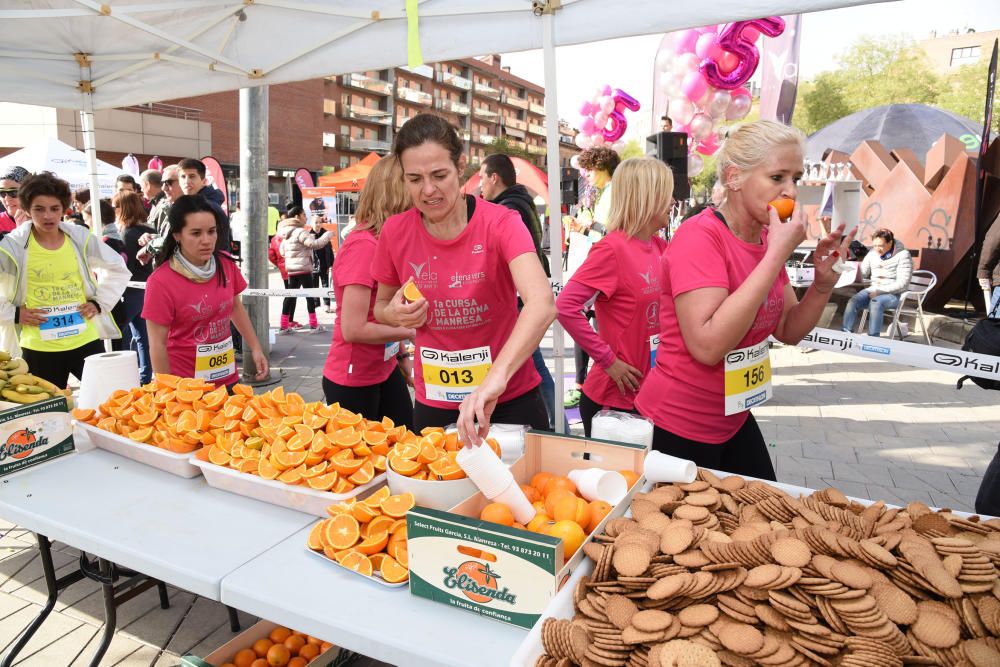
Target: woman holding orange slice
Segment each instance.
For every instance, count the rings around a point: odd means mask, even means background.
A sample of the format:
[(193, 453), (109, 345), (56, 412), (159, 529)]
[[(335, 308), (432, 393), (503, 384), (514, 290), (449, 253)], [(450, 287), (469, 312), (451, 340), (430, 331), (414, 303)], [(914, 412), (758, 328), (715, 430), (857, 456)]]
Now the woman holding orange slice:
[(169, 213), (169, 232), (157, 257), (157, 268), (148, 279), (142, 316), (147, 322), (153, 373), (167, 373), (185, 377), (199, 378), (219, 386), (235, 384), (239, 380), (230, 328), (232, 323), (249, 344), (257, 370), (257, 380), (268, 376), (268, 363), (239, 295), (248, 285), (236, 265), (225, 253), (217, 251), (215, 246), (222, 213), (199, 196), (183, 195), (172, 204)]
[(379, 236), (386, 218), (411, 208), (411, 200), (402, 180), (402, 171), (396, 158), (388, 155), (373, 166), (360, 197), (356, 214), (357, 223), (342, 245), (333, 269), (333, 283), (338, 306), (332, 339), (323, 374), (323, 389), (327, 403), (339, 402), (341, 406), (374, 420), (387, 416), (397, 425), (413, 426), (413, 408), (404, 373), (408, 379), (411, 368), (408, 354), (401, 349), (401, 342), (415, 337), (413, 328), (388, 326), (377, 322), (374, 315), (376, 281), (372, 275), (371, 266)]
[[(661, 331), (655, 366), (638, 393), (636, 408), (655, 423), (653, 446), (658, 451), (694, 461), (700, 466), (772, 480), (775, 476), (764, 439), (749, 409), (768, 400), (772, 396), (768, 337), (796, 345), (816, 324), (839, 276), (834, 268), (855, 234), (842, 238), (842, 226), (817, 243), (815, 281), (799, 303), (785, 273), (785, 261), (806, 237), (806, 217), (794, 201), (803, 168), (804, 136), (796, 129), (769, 120), (746, 123), (730, 135), (718, 153), (718, 176), (726, 191), (721, 204), (687, 219), (674, 235), (662, 260), (662, 292), (659, 312)], [(783, 222), (777, 209), (791, 207), (787, 222)]]
[[(478, 445), (486, 435), (491, 420), (548, 429), (548, 415), (538, 387), (540, 378), (529, 358), (556, 315), (551, 289), (534, 249), (534, 242), (516, 211), (462, 194), (459, 180), (467, 165), (462, 143), (453, 127), (440, 117), (424, 113), (411, 118), (397, 133), (393, 150), (402, 167), (404, 183), (415, 206), (385, 222), (372, 265), (372, 273), (379, 284), (375, 309), (376, 320), (390, 326), (416, 329), (414, 429), (456, 422), (462, 442)], [(518, 313), (517, 295), (524, 301), (524, 308)]]

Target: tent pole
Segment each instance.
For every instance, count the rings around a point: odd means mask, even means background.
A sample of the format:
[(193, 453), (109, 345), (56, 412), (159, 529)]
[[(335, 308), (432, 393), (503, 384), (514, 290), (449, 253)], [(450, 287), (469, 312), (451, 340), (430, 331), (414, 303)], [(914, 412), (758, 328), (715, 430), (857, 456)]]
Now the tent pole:
[[(546, 128), (547, 170), (549, 202), (548, 213), (551, 279), (557, 294), (562, 286), (562, 220), (560, 194), (560, 181), (559, 120), (557, 90), (554, 27), (554, 14), (552, 9), (542, 15)], [(552, 340), (555, 376), (554, 424), (555, 431), (559, 433), (565, 432), (566, 423), (563, 404), (564, 388), (564, 331), (557, 320), (552, 326)]]
[[(265, 86), (239, 89), (240, 161), (240, 205), (245, 219), (247, 239), (243, 247), (244, 273), (251, 288), (268, 288), (267, 235), (268, 189), (267, 173), (268, 149), (269, 87)], [(243, 301), (265, 356), (269, 356), (270, 350), (268, 297), (244, 297)], [(246, 337), (243, 346), (243, 380), (255, 384), (270, 384), (270, 376), (259, 382), (252, 382), (257, 371)]]

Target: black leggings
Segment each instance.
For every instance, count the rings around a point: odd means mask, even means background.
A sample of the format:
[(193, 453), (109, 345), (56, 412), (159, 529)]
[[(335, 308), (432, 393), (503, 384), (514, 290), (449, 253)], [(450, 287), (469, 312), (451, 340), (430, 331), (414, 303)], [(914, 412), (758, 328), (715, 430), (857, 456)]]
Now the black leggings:
[[(548, 431), (550, 427), (547, 413), (540, 389), (536, 387), (523, 394), (503, 403), (498, 403), (490, 419), (491, 423), (527, 425), (536, 430)], [(445, 427), (456, 423), (459, 415), (459, 409), (446, 409), (428, 406), (416, 401), (414, 408), (414, 430), (419, 431), (425, 427)]]
[[(579, 409), (586, 437), (590, 437), (593, 417), (605, 407), (593, 401), (586, 393), (581, 391), (581, 399), (579, 405)], [(630, 410), (619, 408), (609, 408), (616, 411), (634, 414), (639, 414), (634, 408)]]
[(397, 368), (382, 383), (366, 386), (348, 386), (340, 385), (323, 376), (322, 385), (327, 404), (338, 402), (340, 406), (359, 414), (370, 420), (377, 420), (388, 416), (396, 426), (403, 425), (412, 429), (414, 413), (413, 404), (404, 378)]
[(776, 475), (762, 434), (752, 414), (749, 414), (745, 423), (735, 435), (721, 444), (708, 444), (686, 439), (658, 427), (654, 428), (653, 449), (666, 454), (695, 462), (698, 466), (726, 472), (768, 480), (776, 482)]
[[(578, 388), (582, 387), (587, 377), (590, 357), (580, 344), (575, 344), (574, 355), (576, 370), (575, 380)], [(591, 310), (585, 313), (585, 315), (596, 332), (596, 324), (595, 313)]]
[(71, 350), (54, 352), (38, 351), (22, 348), (22, 357), (27, 363), (32, 374), (51, 382), (61, 389), (66, 387), (70, 373), (80, 381), (82, 377), (85, 358), (95, 354), (105, 353), (104, 341), (99, 339)]
[[(286, 283), (287, 289), (309, 288), (316, 287), (312, 273), (302, 274), (290, 275)], [(293, 319), (297, 299), (293, 297), (286, 297), (283, 303), (282, 314), (288, 316), (290, 320)], [(318, 298), (306, 297), (306, 301), (308, 313), (314, 314), (320, 300)]]

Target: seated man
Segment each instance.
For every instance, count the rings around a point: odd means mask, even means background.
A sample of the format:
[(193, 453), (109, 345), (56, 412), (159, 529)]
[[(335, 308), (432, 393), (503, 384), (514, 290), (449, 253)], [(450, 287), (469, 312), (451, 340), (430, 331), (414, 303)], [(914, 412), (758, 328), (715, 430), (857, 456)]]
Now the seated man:
[(893, 232), (881, 227), (872, 234), (873, 245), (872, 250), (865, 255), (861, 265), (862, 277), (871, 277), (871, 286), (856, 293), (847, 305), (843, 321), (843, 332), (853, 332), (860, 313), (865, 308), (869, 308), (868, 335), (878, 337), (882, 326), (883, 314), (886, 310), (896, 308), (899, 304), (899, 295), (908, 289), (912, 271), (912, 258), (900, 241), (894, 239)]

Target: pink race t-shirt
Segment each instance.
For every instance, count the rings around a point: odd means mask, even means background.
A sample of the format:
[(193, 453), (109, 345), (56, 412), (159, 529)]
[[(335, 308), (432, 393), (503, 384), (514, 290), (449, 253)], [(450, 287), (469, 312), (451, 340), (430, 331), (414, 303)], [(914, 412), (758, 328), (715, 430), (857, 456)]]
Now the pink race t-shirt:
[[(703, 443), (720, 444), (732, 437), (744, 424), (749, 413), (745, 411), (726, 416), (724, 394), (724, 362), (709, 366), (696, 360), (689, 352), (680, 331), (674, 299), (679, 295), (702, 288), (721, 287), (733, 293), (764, 258), (767, 247), (767, 229), (762, 233), (762, 244), (751, 244), (738, 239), (716, 215), (712, 209), (707, 209), (683, 223), (672, 239), (662, 259), (662, 292), (660, 304), (661, 333), (655, 368), (647, 377), (636, 399), (636, 407), (641, 414), (652, 419), (657, 426), (678, 436)], [(737, 345), (737, 349), (760, 343), (773, 333), (779, 324), (784, 306), (784, 287), (789, 281), (783, 269), (776, 277), (749, 331)]]
[[(482, 379), (508, 339), (518, 317), (516, 290), (508, 264), (519, 255), (536, 252), (530, 234), (516, 211), (477, 199), (474, 212), (465, 229), (453, 240), (434, 239), (425, 229), (419, 210), (414, 208), (388, 219), (382, 229), (372, 267), (372, 275), (380, 284), (400, 286), (411, 277), (430, 305), (426, 325), (416, 330), (415, 390), (417, 400), (428, 406), (454, 410)], [(512, 376), (499, 400), (504, 403), (525, 393), (540, 384), (540, 378), (529, 358)]]
[[(658, 237), (645, 241), (627, 236), (619, 231), (614, 231), (593, 246), (586, 260), (572, 276), (572, 280), (600, 292), (595, 304), (598, 334), (610, 347), (617, 358), (647, 374), (656, 353), (659, 333), (658, 311), (661, 288), (661, 258), (667, 243)], [(623, 395), (610, 376), (599, 367), (589, 372), (583, 387), (584, 394), (601, 406), (629, 410), (634, 408), (635, 393), (630, 391)]]
[[(146, 281), (146, 292), (142, 314), (143, 318), (168, 328), (167, 350), (171, 373), (183, 377), (195, 377), (196, 361), (201, 345), (204, 354), (205, 346), (226, 341), (231, 337), (230, 326), (234, 298), (248, 286), (245, 280), (232, 260), (220, 258), (219, 263), (225, 277), (224, 284), (215, 277), (204, 283), (196, 283), (177, 273), (166, 263), (157, 268)], [(238, 372), (220, 378), (209, 378), (217, 387), (238, 382)]]
[(374, 310), (378, 285), (372, 276), (371, 265), (376, 252), (377, 239), (369, 229), (352, 231), (347, 237), (334, 262), (333, 275), (335, 296), (338, 306), (331, 345), (324, 368), (324, 376), (331, 381), (342, 386), (370, 386), (385, 381), (397, 366), (396, 354), (399, 349), (399, 342), (383, 345), (345, 342), (342, 332), (342, 309), (344, 288), (349, 285), (359, 285), (372, 290), (367, 316), (368, 322), (375, 322)]

